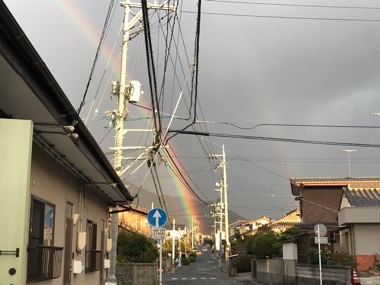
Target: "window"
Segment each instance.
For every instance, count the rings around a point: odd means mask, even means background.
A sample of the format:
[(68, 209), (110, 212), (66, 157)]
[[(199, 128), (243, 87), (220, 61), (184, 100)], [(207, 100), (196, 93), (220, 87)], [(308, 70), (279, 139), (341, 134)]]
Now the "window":
[(87, 272), (91, 272), (95, 271), (100, 270), (101, 252), (100, 250), (96, 250), (97, 242), (97, 225), (91, 221), (87, 221), (87, 235), (86, 252), (85, 271)]
[(29, 247), (33, 247), (42, 245), (49, 246), (53, 244), (54, 231), (55, 209), (53, 205), (46, 203), (35, 198), (32, 199), (31, 219), (30, 230)]
[(54, 237), (54, 230), (55, 208), (53, 205), (32, 197), (31, 211), (30, 232), (28, 250), (27, 281), (29, 282), (46, 280), (60, 277), (62, 260), (62, 247), (53, 247)]
[(69, 202), (67, 202), (66, 205), (65, 214), (66, 218), (71, 218), (71, 219), (73, 218), (73, 214), (74, 208), (73, 204)]

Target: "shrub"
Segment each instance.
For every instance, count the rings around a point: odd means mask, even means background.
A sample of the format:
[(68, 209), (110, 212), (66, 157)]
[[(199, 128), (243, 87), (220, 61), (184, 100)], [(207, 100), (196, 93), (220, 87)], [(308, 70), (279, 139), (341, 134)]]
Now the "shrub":
[[(310, 263), (315, 265), (318, 264), (319, 264), (319, 256), (318, 252), (319, 252), (318, 248), (315, 248), (313, 247), (309, 249), (309, 255)], [(328, 260), (327, 256), (325, 252), (321, 250), (321, 264), (324, 265), (328, 264)]]
[(190, 263), (190, 258), (182, 258), (182, 265), (190, 265), (191, 261)]
[(349, 254), (350, 253), (344, 253), (342, 256), (342, 258), (341, 265), (348, 266), (353, 267), (351, 268), (355, 268), (357, 267), (357, 263), (355, 258), (354, 256)]
[(371, 269), (372, 271), (376, 271), (376, 272), (380, 271), (380, 259), (379, 261), (378, 256), (379, 255), (375, 254), (373, 265)]
[(190, 257), (186, 258), (190, 260), (189, 261), (190, 263), (194, 263), (196, 261), (196, 257), (195, 257), (191, 255), (188, 256)]
[(127, 262), (142, 263), (148, 263), (155, 262), (159, 255), (158, 250), (153, 240), (148, 238), (141, 234), (137, 233), (128, 233), (124, 231), (119, 234), (118, 243), (118, 254), (117, 258), (118, 262), (123, 263)]
[(255, 235), (251, 238), (250, 239), (247, 246), (247, 253), (249, 253), (254, 255), (258, 257), (261, 257), (277, 255), (279, 254), (278, 250), (279, 248), (275, 246), (274, 245), (278, 242), (278, 238), (276, 236), (274, 232), (262, 232), (264, 233), (259, 233)]
[(194, 262), (197, 258), (197, 256), (196, 252), (192, 252), (189, 254), (189, 258), (190, 257), (194, 258)]

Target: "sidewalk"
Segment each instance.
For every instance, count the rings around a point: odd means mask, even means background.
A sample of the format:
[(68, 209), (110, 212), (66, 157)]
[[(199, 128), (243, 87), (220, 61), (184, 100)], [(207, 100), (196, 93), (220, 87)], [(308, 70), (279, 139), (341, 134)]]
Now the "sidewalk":
[[(246, 284), (263, 285), (263, 284), (254, 279), (252, 279), (252, 273), (250, 272), (246, 272), (244, 273), (238, 273), (238, 276), (236, 277), (232, 277), (234, 278), (242, 280), (242, 282)], [(359, 277), (360, 284), (363, 285), (379, 285), (380, 283), (380, 277), (378, 276), (376, 277)]]
[(238, 276), (233, 278), (239, 279), (243, 281), (243, 283), (247, 284), (262, 285), (264, 285), (263, 284), (254, 279), (252, 279), (252, 273), (250, 272), (245, 272), (243, 273), (238, 273)]
[[(255, 280), (257, 279), (252, 279), (252, 272), (244, 272), (242, 273), (237, 273), (237, 277), (230, 277), (232, 278), (240, 280), (242, 280), (242, 283), (246, 284), (261, 285), (265, 285)], [(223, 272), (227, 274), (227, 270), (225, 262), (223, 262), (222, 261), (221, 266), (219, 269)], [(218, 260), (218, 257), (214, 255), (213, 255), (216, 260)]]
[(377, 277), (359, 277), (360, 284), (363, 285), (376, 285), (380, 284), (380, 277), (376, 276)]

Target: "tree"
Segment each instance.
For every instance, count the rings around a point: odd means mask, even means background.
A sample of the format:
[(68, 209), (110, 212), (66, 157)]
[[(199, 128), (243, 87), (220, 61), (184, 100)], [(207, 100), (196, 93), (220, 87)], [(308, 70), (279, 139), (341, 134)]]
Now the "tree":
[(282, 241), (288, 240), (293, 238), (297, 235), (303, 232), (299, 227), (294, 226), (292, 227), (287, 229), (279, 235), (279, 240)]
[(248, 243), (247, 248), (247, 253), (252, 254), (259, 257), (273, 256), (279, 254), (278, 250), (274, 246), (278, 241), (277, 237), (273, 231), (268, 231), (270, 232), (266, 232), (258, 233), (251, 237)]
[(142, 263), (150, 263), (155, 262), (159, 255), (158, 250), (153, 240), (148, 238), (141, 234), (137, 233), (132, 233), (123, 231), (119, 234), (118, 241), (118, 262), (125, 263), (125, 262)]

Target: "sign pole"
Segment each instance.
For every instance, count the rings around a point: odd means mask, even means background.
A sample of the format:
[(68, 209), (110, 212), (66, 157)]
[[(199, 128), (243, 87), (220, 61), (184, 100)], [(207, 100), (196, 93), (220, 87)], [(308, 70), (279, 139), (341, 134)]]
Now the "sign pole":
[[(316, 238), (315, 236), (315, 243), (318, 243), (318, 248), (319, 266), (320, 284), (321, 285), (322, 285), (322, 271), (321, 252), (321, 243), (326, 244), (327, 242), (327, 237), (325, 237), (327, 230), (326, 226), (323, 224), (319, 223), (314, 226), (314, 231), (317, 236)], [(323, 236), (323, 240), (322, 238)]]
[(159, 248), (160, 246), (159, 255), (159, 285), (162, 285), (162, 240), (165, 238), (166, 234), (166, 229), (162, 228), (166, 223), (167, 219), (167, 215), (163, 209), (159, 208), (154, 208), (149, 211), (149, 212), (147, 216), (147, 220), (150, 225), (151, 225), (152, 229), (152, 236), (157, 240), (159, 240)]
[(320, 230), (320, 226), (318, 223), (317, 227), (318, 225), (317, 235), (318, 233), (318, 246), (319, 262), (319, 269), (320, 281), (320, 285), (322, 285), (322, 272), (321, 255), (321, 237)]
[(160, 246), (159, 259), (159, 285), (162, 285), (162, 239), (160, 239), (159, 242)]

